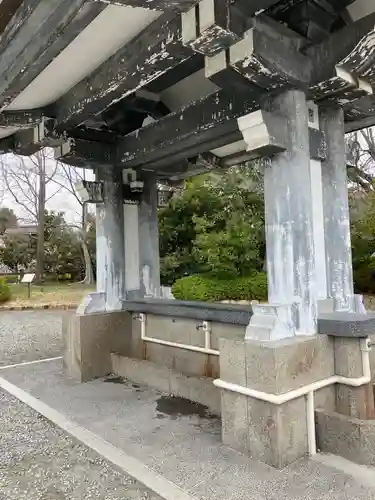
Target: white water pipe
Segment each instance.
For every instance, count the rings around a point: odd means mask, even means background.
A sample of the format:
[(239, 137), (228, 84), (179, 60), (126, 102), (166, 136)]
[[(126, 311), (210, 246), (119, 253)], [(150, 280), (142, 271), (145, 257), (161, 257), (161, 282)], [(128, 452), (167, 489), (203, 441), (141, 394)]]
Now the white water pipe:
[(219, 379), (214, 380), (214, 385), (219, 388), (271, 403), (275, 405), (280, 405), (303, 396), (306, 396), (306, 401), (308, 444), (309, 455), (316, 455), (315, 416), (314, 392), (325, 387), (338, 383), (354, 387), (359, 387), (367, 384), (371, 382), (371, 374), (369, 353), (371, 349), (371, 343), (369, 339), (361, 339), (361, 351), (363, 376), (358, 378), (349, 378), (336, 375), (279, 395), (271, 394), (244, 387), (236, 384), (232, 384)]
[(205, 347), (200, 347), (191, 345), (183, 344), (156, 338), (150, 337), (146, 335), (146, 313), (141, 313), (132, 317), (135, 319), (139, 319), (141, 323), (141, 338), (143, 341), (176, 348), (202, 353), (210, 355), (219, 356), (219, 351), (217, 350), (211, 349), (211, 323), (207, 321), (203, 321), (200, 327), (197, 328), (204, 330), (205, 336)]

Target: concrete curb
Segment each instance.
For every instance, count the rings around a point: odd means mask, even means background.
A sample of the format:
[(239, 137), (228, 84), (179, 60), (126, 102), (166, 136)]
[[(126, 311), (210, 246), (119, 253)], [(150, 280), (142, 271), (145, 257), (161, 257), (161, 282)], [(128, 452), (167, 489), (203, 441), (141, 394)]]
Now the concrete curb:
[(50, 304), (43, 304), (21, 305), (8, 305), (0, 306), (0, 311), (17, 311), (38, 310), (68, 310), (77, 309), (78, 304), (72, 303), (66, 303), (62, 304), (56, 303), (52, 303)]
[(73, 421), (68, 419), (66, 416), (30, 395), (30, 394), (0, 377), (0, 388), (4, 390), (28, 406), (86, 446), (90, 448), (112, 464), (115, 469), (130, 476), (142, 484), (165, 500), (198, 500), (197, 497), (191, 496), (176, 485), (154, 471), (150, 469), (142, 463), (91, 432)]

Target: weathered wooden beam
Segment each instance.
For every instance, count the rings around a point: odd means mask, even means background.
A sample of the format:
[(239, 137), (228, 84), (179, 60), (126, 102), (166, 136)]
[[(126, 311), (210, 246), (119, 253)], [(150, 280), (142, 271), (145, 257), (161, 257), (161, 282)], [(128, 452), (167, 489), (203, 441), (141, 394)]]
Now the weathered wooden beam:
[(54, 149), (54, 155), (56, 160), (75, 166), (84, 168), (102, 165), (109, 165), (113, 166), (115, 162), (115, 156), (116, 150), (115, 146), (92, 141), (87, 141), (79, 139), (69, 139), (61, 145), (55, 148)]
[(233, 44), (240, 40), (244, 32), (252, 26), (252, 19), (241, 12), (233, 5), (222, 0), (200, 0), (199, 3), (188, 11), (182, 14), (182, 37), (184, 45), (189, 47), (194, 51), (202, 54), (206, 56), (211, 56), (219, 52), (228, 48)]
[(231, 47), (229, 51), (229, 65), (252, 82), (268, 90), (272, 90), (289, 86), (307, 87), (311, 79), (312, 65), (310, 59), (294, 49), (289, 42), (281, 37), (277, 41), (255, 27), (247, 31), (243, 39)]
[(336, 67), (342, 65), (344, 69), (350, 70), (350, 67), (344, 68), (348, 58), (354, 63), (362, 63), (358, 56), (363, 56), (357, 49), (359, 44), (371, 34), (374, 32), (375, 22), (375, 13), (371, 15), (361, 19), (356, 22), (345, 27), (332, 35), (325, 41), (318, 45), (312, 46), (305, 50), (306, 55), (313, 61), (313, 77), (311, 83), (313, 85), (317, 85), (321, 82), (325, 82), (336, 77)]
[(114, 103), (131, 94), (154, 80), (164, 73), (192, 56), (192, 51), (181, 44), (181, 20), (180, 15), (165, 14), (157, 19), (138, 36), (104, 63), (90, 76), (78, 84), (57, 102), (56, 106), (57, 120), (59, 127), (66, 129), (82, 123), (91, 116), (98, 114)]
[(188, 10), (192, 6), (197, 3), (198, 0), (94, 0), (108, 5), (126, 6), (142, 8), (150, 10), (165, 11), (169, 11), (182, 12)]
[(220, 88), (224, 89), (226, 88), (235, 91), (246, 91), (253, 84), (245, 77), (228, 64), (227, 51), (223, 51), (214, 56), (205, 58), (205, 77), (207, 78)]
[[(8, 34), (4, 34), (0, 42), (0, 73), (2, 77), (0, 81), (0, 105), (7, 104), (23, 90), (51, 61), (55, 57), (67, 46), (85, 25), (89, 21), (102, 10), (102, 5), (90, 5), (87, 0), (25, 0), (11, 22), (15, 24)], [(71, 29), (64, 34), (64, 31), (72, 23)]]
[(23, 0), (4, 0), (1, 2), (0, 13), (0, 34), (3, 34), (6, 28), (15, 14), (22, 4)]
[(265, 30), (263, 25), (257, 25), (247, 31), (242, 40), (234, 44), (229, 50), (229, 57), (227, 51), (222, 51), (214, 56), (205, 58), (205, 76), (222, 88), (228, 87), (241, 88), (250, 84), (257, 85), (267, 90), (273, 90), (290, 86), (307, 88), (311, 79), (312, 61), (299, 52), (298, 48), (299, 42), (282, 36), (277, 37), (278, 33), (269, 25)]
[(10, 153), (14, 151), (14, 136), (10, 136), (2, 139), (0, 139), (0, 154), (5, 154)]
[[(147, 168), (159, 170), (206, 152), (243, 140), (243, 136), (240, 130), (240, 123), (244, 116), (259, 110), (262, 99), (266, 96), (262, 89), (250, 86), (246, 92), (228, 93), (222, 91), (205, 98), (178, 112), (175, 112), (152, 124), (129, 134), (119, 143), (117, 154), (116, 164), (122, 165), (127, 168)], [(265, 112), (265, 116), (266, 128), (256, 122), (253, 129), (256, 133), (254, 151), (248, 151), (255, 157), (259, 151), (263, 152), (267, 149), (269, 155), (282, 149), (282, 141), (277, 141), (277, 135), (283, 132), (282, 117), (271, 121)], [(318, 131), (311, 131), (310, 145), (312, 158), (324, 159), (324, 136)]]
[(224, 91), (219, 92), (202, 99), (179, 111), (170, 114), (156, 122), (129, 134), (119, 144), (117, 155), (117, 162), (127, 167), (138, 167), (147, 163), (162, 164), (173, 163), (199, 154), (235, 141), (241, 138), (236, 118), (260, 108), (260, 99), (263, 94), (261, 89), (251, 88), (248, 92), (229, 94)]
[(346, 122), (345, 125), (345, 132), (348, 133), (355, 132), (362, 129), (371, 127), (375, 126), (375, 113), (374, 115), (365, 117), (359, 118), (356, 120), (351, 120)]
[[(89, 0), (77, 0), (71, 1), (64, 0), (59, 3), (59, 7), (55, 10), (54, 15), (50, 15), (42, 25), (36, 27), (36, 34), (18, 57), (16, 66), (11, 65), (4, 77), (0, 82), (0, 104), (5, 106), (12, 102), (57, 56), (101, 13), (106, 5), (99, 3), (93, 3)], [(33, 17), (30, 12), (30, 23)], [(25, 36), (20, 31), (19, 36)], [(22, 71), (18, 71), (22, 67)]]
[(3, 111), (0, 115), (0, 127), (9, 127), (28, 128), (32, 128), (36, 126), (41, 123), (44, 117), (44, 111), (41, 109), (35, 109), (37, 110), (25, 111)]
[[(185, 12), (198, 3), (199, 0), (95, 0), (108, 4), (123, 6), (141, 7), (142, 8), (152, 10)], [(242, 12), (246, 12), (250, 17), (259, 12), (267, 9), (278, 2), (280, 0), (240, 0), (236, 2), (234, 0), (230, 0), (226, 3), (235, 3), (240, 5)]]

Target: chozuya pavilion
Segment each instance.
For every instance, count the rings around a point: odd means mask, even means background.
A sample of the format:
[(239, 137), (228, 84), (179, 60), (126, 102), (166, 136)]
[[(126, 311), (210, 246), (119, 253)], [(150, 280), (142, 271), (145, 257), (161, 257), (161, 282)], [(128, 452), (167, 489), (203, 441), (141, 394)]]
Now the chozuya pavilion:
[[(97, 293), (90, 295), (65, 328), (66, 349), (64, 367), (67, 375), (85, 381), (111, 372), (204, 404), (222, 417), (223, 443), (279, 468), (303, 455), (316, 453), (316, 433), (321, 447), (363, 462), (361, 447), (353, 451), (349, 423), (355, 418), (363, 436), (372, 429), (367, 424), (375, 417), (372, 384), (375, 368), (368, 339), (375, 331), (375, 318), (364, 311), (362, 300), (353, 290), (344, 133), (375, 125), (375, 3), (369, 0), (3, 0), (0, 5), (0, 151), (29, 155), (45, 147), (54, 147), (57, 160), (96, 171), (96, 180), (80, 186), (85, 200), (97, 204)], [(180, 302), (161, 298), (157, 217), (158, 185), (172, 185), (207, 170), (229, 166), (255, 158), (263, 158), (269, 303), (251, 307)]]

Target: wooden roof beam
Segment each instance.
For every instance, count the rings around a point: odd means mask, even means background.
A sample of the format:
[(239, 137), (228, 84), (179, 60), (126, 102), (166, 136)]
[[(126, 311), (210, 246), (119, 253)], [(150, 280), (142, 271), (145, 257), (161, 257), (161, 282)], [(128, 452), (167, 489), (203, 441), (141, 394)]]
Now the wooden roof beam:
[[(199, 0), (95, 0), (108, 5), (111, 5), (138, 7), (150, 10), (185, 12), (195, 5), (199, 3)], [(251, 17), (264, 10), (278, 3), (281, 0), (231, 0), (228, 2), (225, 0), (225, 3), (238, 4), (242, 12), (244, 12)]]
[[(105, 6), (98, 3), (92, 3), (88, 0), (24, 0), (8, 26), (7, 31), (0, 40), (0, 73), (2, 77), (0, 81), (0, 106), (7, 106), (33, 81), (35, 77), (45, 69), (102, 10)], [(0, 4), (0, 16), (2, 5)]]
[(181, 15), (164, 14), (147, 27), (134, 39), (105, 62), (92, 74), (79, 83), (57, 102), (54, 106), (58, 129), (69, 129), (82, 123), (91, 117), (99, 114), (110, 106), (131, 94), (191, 57), (193, 54), (191, 50), (183, 46), (181, 42)]

